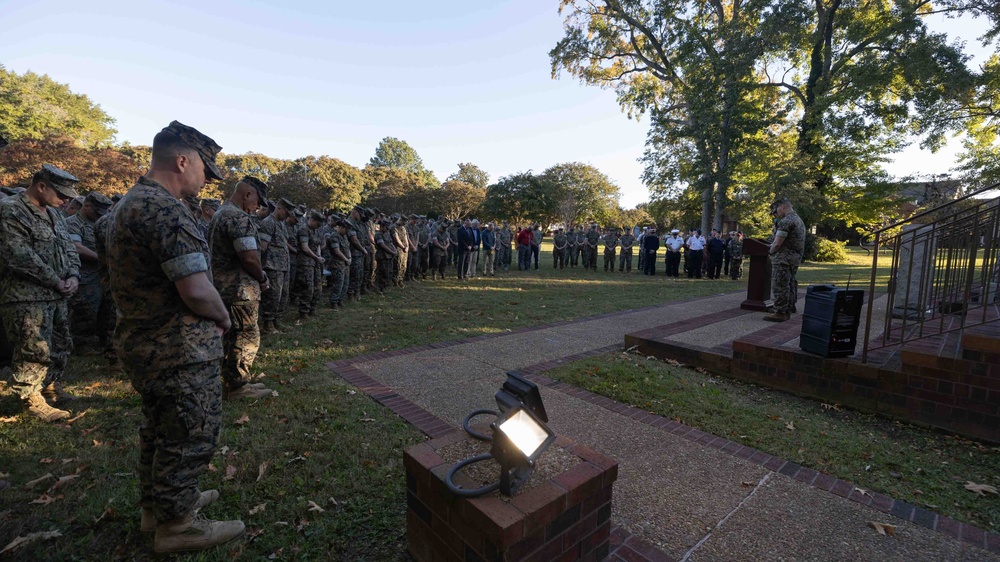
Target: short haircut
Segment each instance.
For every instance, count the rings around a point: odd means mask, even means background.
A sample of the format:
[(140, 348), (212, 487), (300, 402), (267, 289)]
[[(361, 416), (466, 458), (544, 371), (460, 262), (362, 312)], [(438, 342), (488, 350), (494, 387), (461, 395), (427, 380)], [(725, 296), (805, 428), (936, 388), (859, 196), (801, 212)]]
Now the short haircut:
[(46, 186), (52, 187), (48, 181), (45, 176), (44, 172), (40, 171), (35, 173), (32, 177), (30, 185), (34, 185), (40, 182), (44, 182)]
[(177, 136), (165, 130), (160, 132), (154, 137), (152, 149), (152, 155), (153, 161), (163, 161), (173, 159), (180, 155), (186, 155), (192, 152), (197, 153), (195, 150)]

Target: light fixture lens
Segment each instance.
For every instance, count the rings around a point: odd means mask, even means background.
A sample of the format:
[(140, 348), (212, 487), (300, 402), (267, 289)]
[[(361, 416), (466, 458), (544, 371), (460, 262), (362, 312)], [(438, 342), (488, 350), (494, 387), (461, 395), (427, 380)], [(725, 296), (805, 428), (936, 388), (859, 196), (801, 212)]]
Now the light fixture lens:
[(519, 410), (498, 427), (507, 437), (526, 457), (531, 458), (548, 437), (548, 432), (523, 410)]

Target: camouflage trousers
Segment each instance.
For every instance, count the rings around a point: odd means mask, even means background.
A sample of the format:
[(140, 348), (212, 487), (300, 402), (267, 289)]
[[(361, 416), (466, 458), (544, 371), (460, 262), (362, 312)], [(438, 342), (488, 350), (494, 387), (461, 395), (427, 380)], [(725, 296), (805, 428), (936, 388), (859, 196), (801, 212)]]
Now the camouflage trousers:
[(346, 272), (347, 276), (347, 295), (360, 295), (367, 282), (365, 275), (365, 268), (368, 258), (362, 254), (352, 252), (351, 256), (352, 261)]
[(329, 278), (330, 284), (329, 302), (332, 304), (339, 304), (343, 301), (347, 294), (351, 272), (355, 263), (352, 258), (351, 266), (349, 267), (344, 263), (333, 266), (330, 270), (331, 274)]
[(50, 383), (61, 381), (72, 346), (72, 339), (69, 323), (68, 303), (66, 298), (54, 301), (47, 301), (12, 303), (0, 307), (6, 336), (12, 347), (13, 353), (11, 367), (14, 391), (23, 399), (39, 392)]
[(612, 249), (604, 249), (604, 270), (614, 272), (616, 263), (616, 250)]
[(430, 265), (429, 261), (430, 255), (430, 248), (418, 248), (417, 265), (417, 272), (419, 273), (420, 277), (426, 279)]
[(296, 285), (293, 289), (291, 299), (298, 304), (299, 314), (309, 314), (315, 310), (321, 296), (323, 279), (322, 270), (316, 262), (310, 258), (300, 258), (297, 267)]
[(794, 265), (772, 262), (772, 290), (774, 302), (773, 307), (776, 313), (791, 314), (796, 304), (797, 300), (798, 285), (796, 277), (797, 275), (798, 265)]
[(743, 264), (742, 266), (743, 258), (737, 259), (732, 259), (730, 265), (729, 271), (731, 279), (738, 280), (742, 278), (743, 272)]
[(553, 249), (553, 269), (562, 269), (565, 267), (566, 259), (566, 248), (561, 249)]
[(432, 277), (436, 279), (437, 275), (440, 274), (443, 280), (445, 274), (445, 270), (447, 266), (447, 252), (442, 250), (434, 250), (431, 257), (430, 269), (431, 271)]
[(140, 502), (143, 507), (153, 509), (159, 522), (171, 521), (190, 512), (200, 495), (198, 481), (217, 448), (221, 426), (221, 402), (222, 386), (219, 361), (212, 361), (159, 370), (152, 369), (128, 373), (133, 387), (141, 394), (144, 420), (139, 430), (140, 457), (139, 462)]
[(391, 285), (393, 281), (393, 272), (395, 261), (395, 257), (387, 254), (384, 258), (380, 256), (377, 260), (376, 285), (379, 290), (383, 290)]
[(98, 340), (106, 358), (114, 358), (117, 354), (114, 347), (113, 335), (117, 320), (117, 311), (109, 288), (102, 288), (103, 295), (97, 317), (97, 330)]
[(398, 251), (395, 257), (395, 266), (394, 270), (393, 281), (400, 284), (406, 276), (408, 260), (408, 252), (402, 251)]
[(103, 297), (103, 292), (99, 283), (80, 284), (78, 290), (70, 299), (71, 332), (76, 338), (85, 337), (97, 333), (97, 320)]
[(620, 253), (619, 262), (619, 271), (631, 272), (632, 267), (632, 249), (622, 249)]
[(297, 274), (298, 268), (298, 256), (292, 255), (290, 259), (290, 263), (288, 283), (288, 299), (281, 304), (281, 311), (279, 314), (279, 318), (288, 310), (290, 306), (295, 307), (297, 301), (293, 300), (294, 298), (293, 294), (295, 290), (298, 278)]
[(369, 290), (374, 290), (376, 286), (376, 279), (377, 261), (375, 255), (375, 251), (374, 247), (367, 247), (366, 249), (368, 253), (364, 259), (364, 272), (362, 277), (363, 281), (361, 288), (362, 295)]
[(407, 262), (405, 276), (405, 280), (413, 280), (419, 275), (418, 256), (418, 251), (409, 250), (407, 254)]
[(497, 246), (495, 264), (497, 269), (502, 268), (508, 269), (511, 264), (511, 248), (509, 244), (505, 245), (501, 244)]
[(264, 321), (274, 321), (280, 318), (286, 310), (289, 297), (289, 289), (288, 282), (289, 272), (288, 271), (265, 270), (270, 283), (270, 289), (262, 293), (260, 307), (260, 319)]
[(260, 346), (260, 333), (258, 322), (260, 301), (242, 301), (244, 302), (226, 303), (232, 325), (231, 329), (223, 335), (223, 348), (224, 356), (222, 370), (222, 376), (227, 390), (235, 390), (250, 382), (250, 371)]
[(580, 248), (577, 246), (570, 246), (567, 248), (568, 252), (568, 259), (569, 265), (574, 267), (578, 265), (580, 254)]

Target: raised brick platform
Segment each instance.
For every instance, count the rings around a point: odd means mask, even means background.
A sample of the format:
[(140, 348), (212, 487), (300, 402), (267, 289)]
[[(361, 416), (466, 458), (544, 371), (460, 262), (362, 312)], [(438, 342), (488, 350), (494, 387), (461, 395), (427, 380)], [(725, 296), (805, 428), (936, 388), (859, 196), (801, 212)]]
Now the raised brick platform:
[(477, 498), (459, 498), (448, 490), (443, 479), (451, 466), (438, 452), (468, 437), (463, 431), (454, 431), (443, 436), (404, 450), (404, 462), (407, 478), (407, 523), (408, 551), (419, 562), (454, 561), (546, 561), (603, 560), (609, 555), (611, 532), (612, 487), (618, 473), (617, 462), (562, 436), (554, 443), (577, 458), (578, 462), (559, 474), (508, 499), (494, 495)]

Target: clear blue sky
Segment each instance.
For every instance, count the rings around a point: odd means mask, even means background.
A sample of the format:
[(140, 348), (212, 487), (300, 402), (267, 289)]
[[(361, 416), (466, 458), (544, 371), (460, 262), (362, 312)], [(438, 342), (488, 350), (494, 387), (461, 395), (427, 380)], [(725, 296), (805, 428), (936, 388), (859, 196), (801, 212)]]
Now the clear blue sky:
[[(328, 154), (360, 167), (368, 161), (380, 139), (390, 135), (406, 140), (442, 180), (462, 162), (473, 162), (496, 177), (530, 169), (537, 172), (558, 162), (581, 161), (595, 165), (622, 187), (622, 204), (628, 208), (649, 198), (639, 175), (648, 121), (631, 121), (620, 111), (611, 92), (585, 86), (569, 76), (551, 80), (548, 53), (563, 33), (557, 0), (390, 2), (150, 1), (0, 1), (0, 62), (12, 71), (44, 73), (91, 97), (117, 119), (118, 139), (147, 145), (157, 131), (174, 118), (196, 127), (217, 140), (230, 153), (254, 151), (281, 158)], [(952, 164), (952, 150), (935, 157), (911, 149), (892, 168), (893, 173), (944, 173)], [(983, 25), (950, 26), (972, 44)]]

